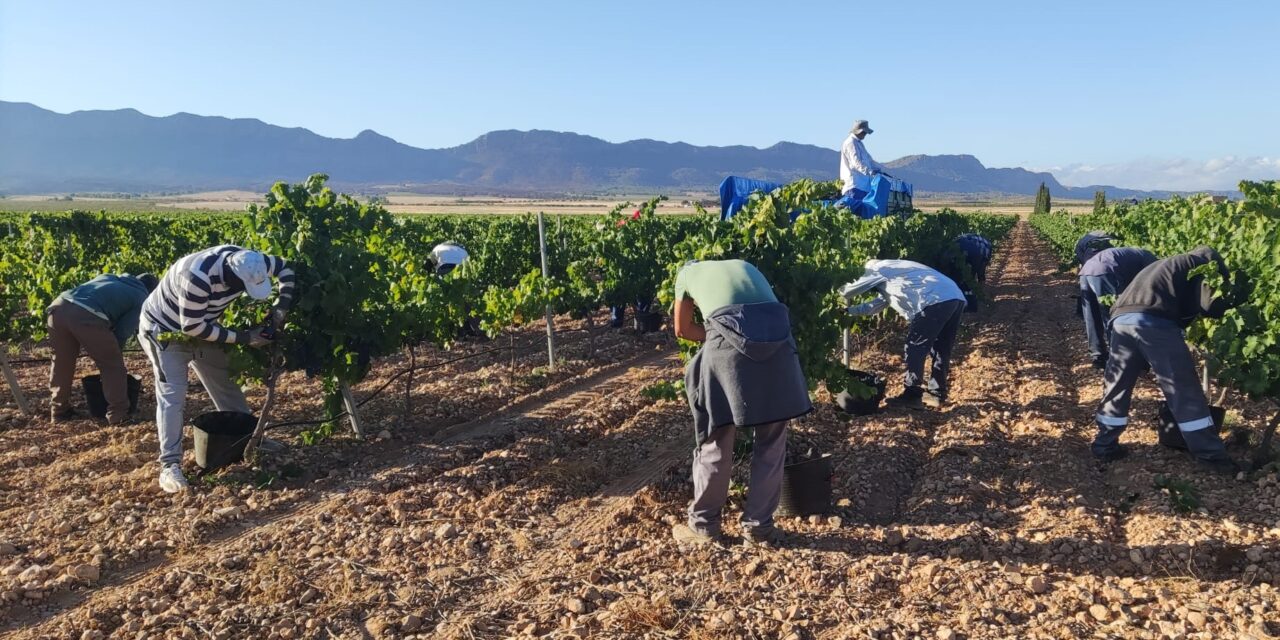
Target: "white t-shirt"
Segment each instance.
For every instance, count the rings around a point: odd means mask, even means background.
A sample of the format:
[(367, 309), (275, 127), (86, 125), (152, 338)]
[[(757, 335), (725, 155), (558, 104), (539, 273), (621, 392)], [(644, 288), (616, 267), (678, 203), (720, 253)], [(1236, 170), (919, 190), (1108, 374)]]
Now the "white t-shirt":
[(926, 307), (951, 300), (965, 300), (964, 295), (955, 282), (939, 272), (922, 264), (905, 260), (868, 260), (865, 265), (865, 274), (858, 280), (846, 286), (843, 291), (850, 293), (875, 289), (888, 300), (889, 306), (910, 321)]

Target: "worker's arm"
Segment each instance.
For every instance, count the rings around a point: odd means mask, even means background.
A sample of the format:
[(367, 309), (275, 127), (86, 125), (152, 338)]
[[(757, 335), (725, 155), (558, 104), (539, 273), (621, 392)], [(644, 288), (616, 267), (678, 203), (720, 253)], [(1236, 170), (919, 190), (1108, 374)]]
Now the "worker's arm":
[(129, 337), (137, 333), (143, 304), (147, 296), (141, 295), (135, 304), (131, 305), (129, 309), (113, 325), (112, 330), (121, 348), (124, 347)]
[(851, 315), (860, 316), (868, 316), (877, 314), (889, 304), (887, 299), (881, 295), (872, 300), (855, 306), (851, 306), (847, 308), (847, 312)]
[(692, 299), (682, 298), (676, 300), (674, 307), (674, 317), (675, 333), (676, 337), (696, 342), (704, 342), (706, 337), (705, 328), (701, 325), (695, 322), (695, 305)]

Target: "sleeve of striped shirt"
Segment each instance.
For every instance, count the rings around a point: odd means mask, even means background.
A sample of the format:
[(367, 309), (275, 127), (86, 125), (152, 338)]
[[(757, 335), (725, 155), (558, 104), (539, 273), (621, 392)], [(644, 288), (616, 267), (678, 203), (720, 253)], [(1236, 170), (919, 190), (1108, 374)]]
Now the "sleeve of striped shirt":
[(279, 281), (279, 293), (275, 307), (285, 310), (290, 309), (296, 300), (296, 274), (289, 264), (285, 259), (275, 256), (265, 256), (269, 273)]
[(182, 282), (178, 304), (179, 310), (179, 320), (184, 334), (204, 340), (222, 343), (236, 343), (242, 341), (239, 333), (207, 319), (207, 309), (211, 288), (208, 282), (195, 273), (188, 273)]

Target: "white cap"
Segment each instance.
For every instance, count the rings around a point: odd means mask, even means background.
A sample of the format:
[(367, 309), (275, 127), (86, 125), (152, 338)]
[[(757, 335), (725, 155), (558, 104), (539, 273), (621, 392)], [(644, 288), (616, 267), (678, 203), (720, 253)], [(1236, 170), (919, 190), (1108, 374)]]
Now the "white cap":
[(469, 255), (465, 249), (457, 244), (447, 242), (436, 245), (432, 251), (431, 258), (437, 266), (446, 265), (460, 265), (467, 261)]
[(227, 260), (227, 264), (235, 275), (244, 283), (246, 293), (255, 300), (266, 300), (272, 292), (272, 284), (265, 258), (261, 253), (249, 250), (241, 250), (231, 255)]

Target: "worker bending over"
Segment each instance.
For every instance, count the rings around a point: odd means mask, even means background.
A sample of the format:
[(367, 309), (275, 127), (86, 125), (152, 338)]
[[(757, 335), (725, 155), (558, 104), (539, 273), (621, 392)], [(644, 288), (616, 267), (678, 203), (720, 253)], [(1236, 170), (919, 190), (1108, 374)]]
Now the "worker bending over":
[[(914, 409), (939, 408), (946, 402), (949, 389), (948, 378), (952, 352), (966, 304), (964, 295), (956, 283), (941, 273), (920, 263), (904, 260), (870, 260), (865, 263), (864, 275), (858, 280), (845, 286), (840, 292), (849, 300), (872, 290), (879, 292), (875, 300), (849, 308), (850, 313), (856, 315), (874, 315), (889, 305), (909, 322), (904, 353), (906, 365), (905, 388), (901, 394), (886, 400), (886, 404)], [(926, 388), (924, 380), (924, 363), (927, 355), (932, 359), (932, 367)]]
[[(704, 344), (686, 366), (686, 392), (694, 421), (696, 446), (692, 466), (694, 494), (686, 523), (673, 527), (673, 537), (683, 544), (702, 545), (721, 534), (721, 511), (728, 497), (732, 472), (734, 440), (737, 428), (750, 427), (755, 430), (748, 495), (740, 523), (747, 542), (768, 545), (780, 543), (785, 536), (775, 527), (773, 516), (780, 499), (786, 448), (786, 421), (813, 410), (791, 330), (788, 308), (778, 301), (768, 281), (754, 265), (741, 260), (714, 260), (687, 264), (676, 274), (674, 315), (676, 336)], [(706, 320), (701, 326), (695, 322), (695, 307)]]

